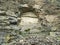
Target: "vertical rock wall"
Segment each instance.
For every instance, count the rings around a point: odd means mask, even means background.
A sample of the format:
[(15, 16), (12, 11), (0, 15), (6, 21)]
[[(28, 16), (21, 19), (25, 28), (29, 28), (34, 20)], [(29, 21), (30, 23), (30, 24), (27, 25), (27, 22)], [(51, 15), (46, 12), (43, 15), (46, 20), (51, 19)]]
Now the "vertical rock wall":
[(60, 2), (56, 0), (53, 2), (53, 0), (52, 1), (50, 0), (0, 0), (0, 45), (60, 45), (60, 12), (59, 14), (60, 10), (60, 5), (59, 4)]

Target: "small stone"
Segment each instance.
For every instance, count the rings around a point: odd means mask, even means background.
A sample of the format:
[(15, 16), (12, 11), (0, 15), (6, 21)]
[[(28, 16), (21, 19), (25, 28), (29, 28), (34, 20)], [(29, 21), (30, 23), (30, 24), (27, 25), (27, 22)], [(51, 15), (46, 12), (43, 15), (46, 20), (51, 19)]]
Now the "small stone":
[(0, 15), (5, 15), (6, 14), (5, 11), (0, 11)]
[(10, 24), (15, 25), (17, 25), (18, 20), (16, 19), (18, 18), (10, 17), (9, 16), (9, 20)]
[(38, 9), (40, 9), (40, 5), (34, 5), (33, 8)]
[(13, 12), (9, 10), (6, 12), (7, 17), (8, 16), (18, 17), (17, 16), (17, 15)]
[(26, 4), (21, 4), (20, 7), (28, 7), (28, 5)]
[(11, 29), (16, 30), (20, 30), (21, 28), (16, 25), (10, 25)]

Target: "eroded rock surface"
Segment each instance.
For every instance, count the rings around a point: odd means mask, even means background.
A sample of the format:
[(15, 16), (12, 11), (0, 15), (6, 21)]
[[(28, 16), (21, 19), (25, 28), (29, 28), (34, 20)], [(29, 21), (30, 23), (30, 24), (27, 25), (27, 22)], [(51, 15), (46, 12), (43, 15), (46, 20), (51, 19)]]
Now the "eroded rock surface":
[(56, 0), (55, 1), (53, 0), (0, 0), (0, 45), (60, 45), (60, 5), (59, 4), (60, 2)]

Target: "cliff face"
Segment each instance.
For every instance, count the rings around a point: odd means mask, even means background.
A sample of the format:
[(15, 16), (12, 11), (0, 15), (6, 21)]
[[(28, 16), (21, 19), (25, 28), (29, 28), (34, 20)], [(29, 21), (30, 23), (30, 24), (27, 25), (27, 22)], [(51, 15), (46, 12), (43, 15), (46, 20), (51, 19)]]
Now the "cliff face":
[(0, 45), (60, 45), (60, 1), (58, 0), (0, 0)]

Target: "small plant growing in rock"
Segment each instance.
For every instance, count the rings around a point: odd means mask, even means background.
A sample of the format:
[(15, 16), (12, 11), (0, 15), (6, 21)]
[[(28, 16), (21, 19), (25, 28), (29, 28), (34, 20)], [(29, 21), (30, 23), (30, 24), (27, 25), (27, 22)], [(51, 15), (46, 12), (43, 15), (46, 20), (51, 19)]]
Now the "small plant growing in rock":
[(30, 27), (29, 29), (26, 29), (25, 32), (29, 32), (30, 31)]

